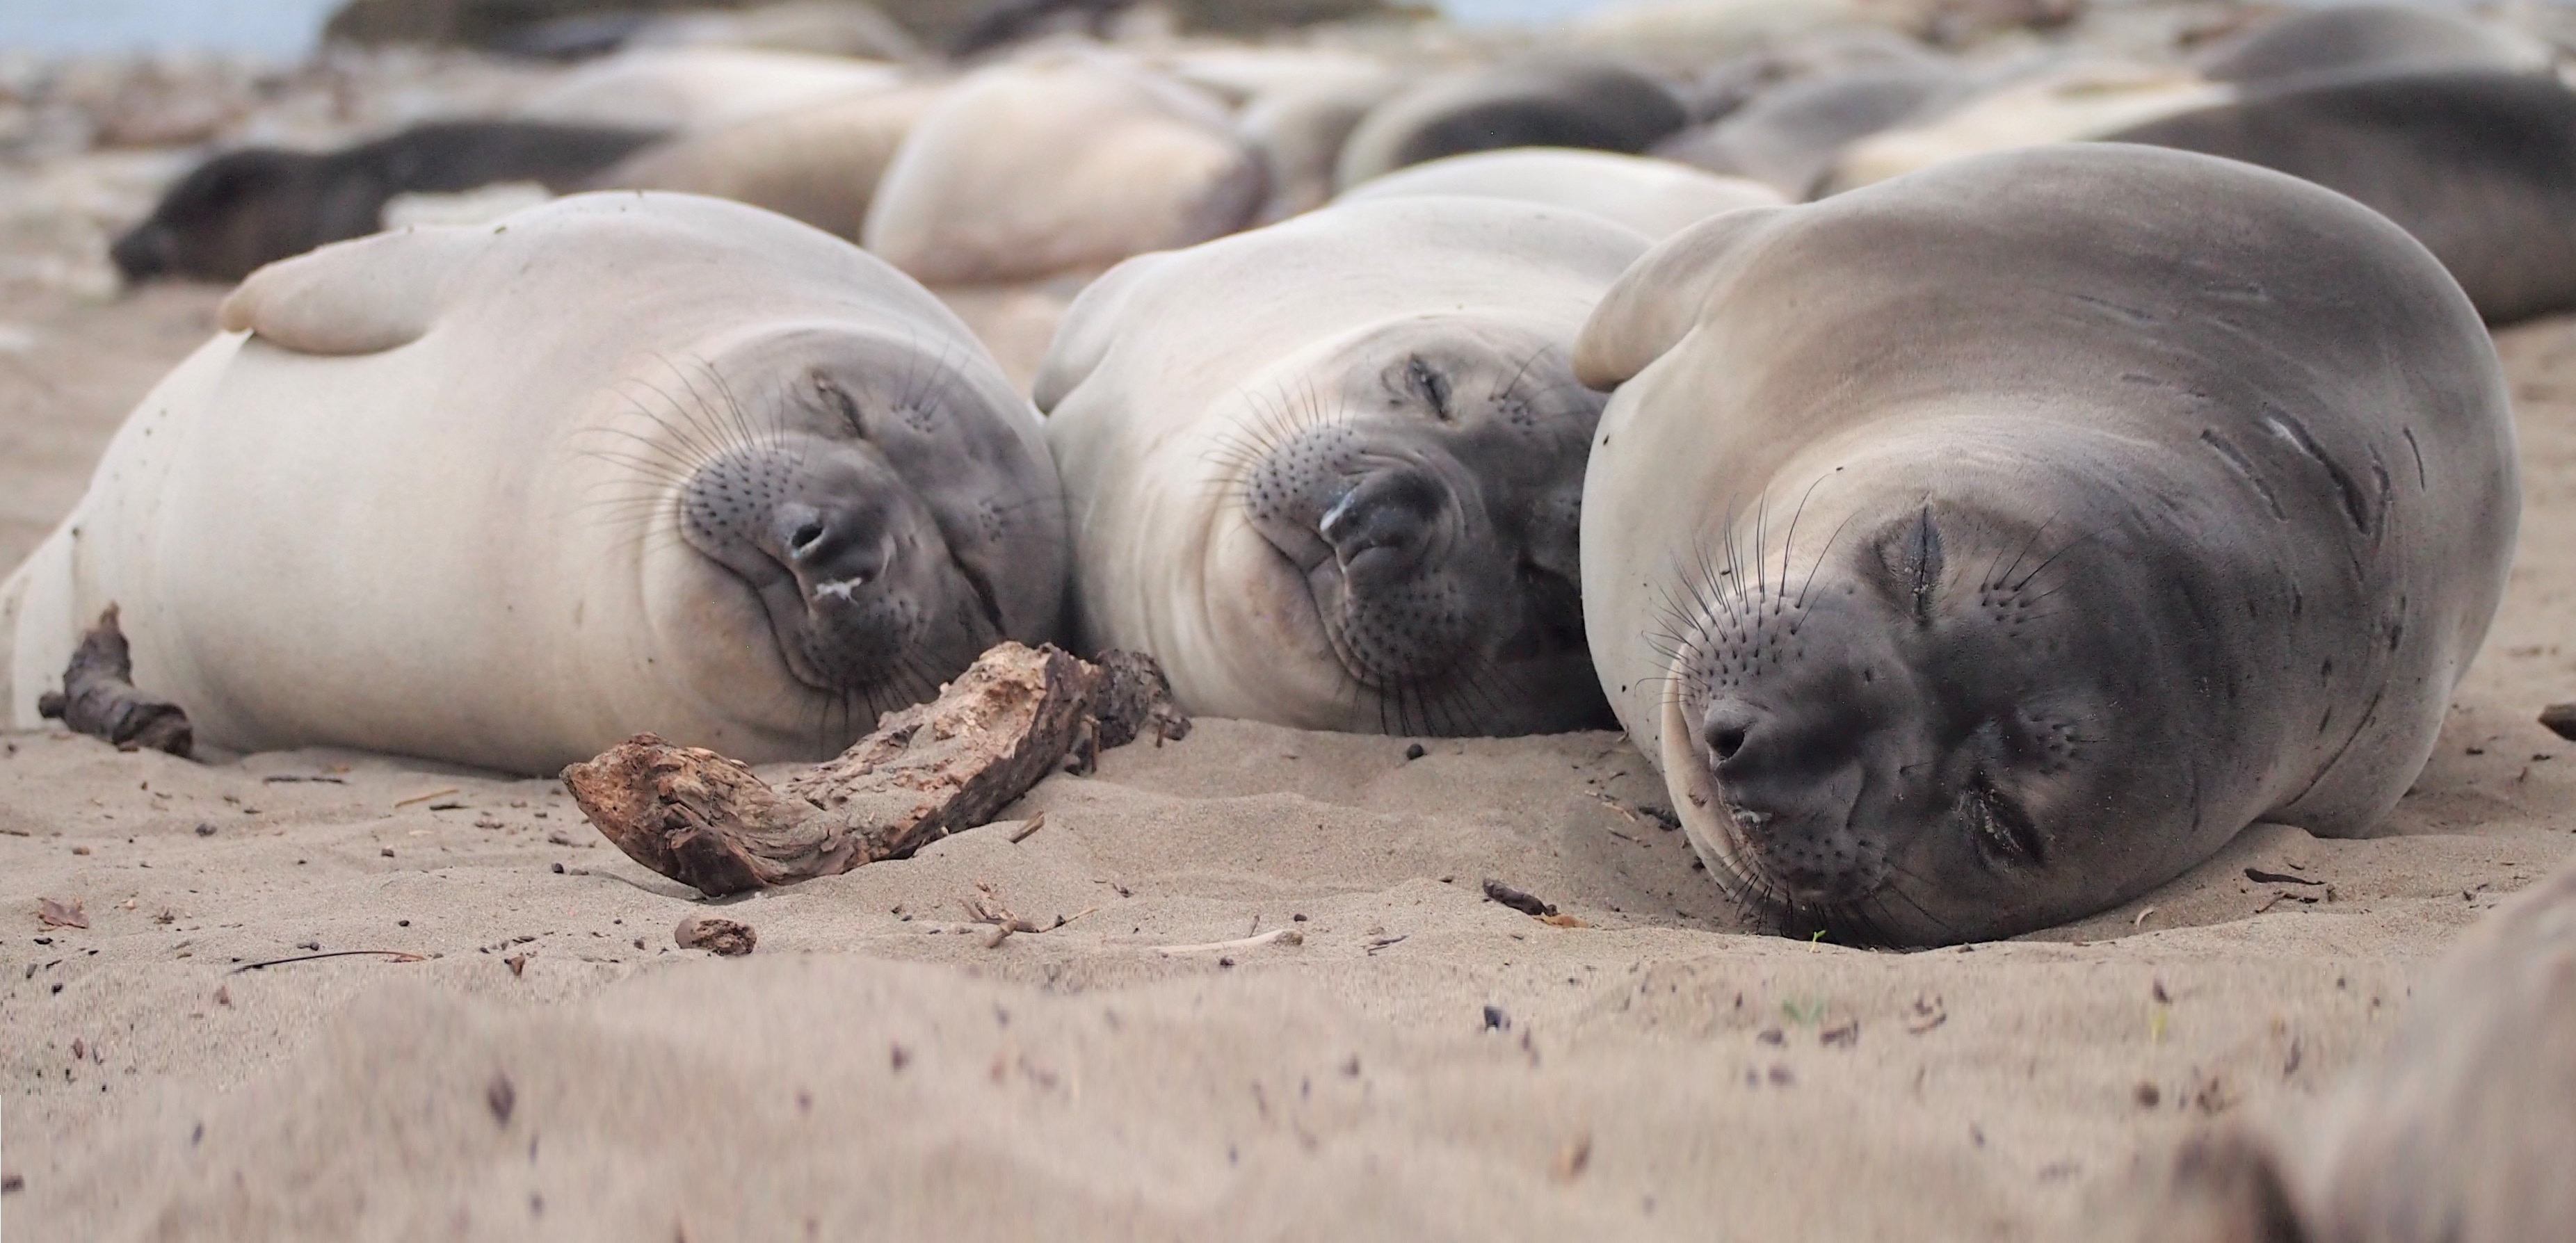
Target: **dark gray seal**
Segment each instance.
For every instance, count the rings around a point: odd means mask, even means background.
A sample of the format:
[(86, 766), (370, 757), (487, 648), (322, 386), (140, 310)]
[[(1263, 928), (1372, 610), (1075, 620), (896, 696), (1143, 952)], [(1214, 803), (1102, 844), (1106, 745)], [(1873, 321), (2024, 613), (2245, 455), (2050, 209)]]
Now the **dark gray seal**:
[(2212, 80), (2249, 85), (2278, 84), (2318, 74), (2370, 70), (2484, 69), (2507, 72), (2542, 72), (2550, 65), (2546, 48), (2506, 29), (2445, 12), (2414, 6), (2364, 3), (2344, 5), (2285, 16), (2224, 45), (2199, 60), (2201, 73)]
[(2117, 132), (2107, 140), (2169, 147), (2231, 158), (2284, 172), (2341, 192), (2388, 216), (2433, 251), (2490, 323), (2507, 323), (2576, 306), (2576, 94), (2549, 75), (2466, 70), (2421, 72), (2362, 72), (2311, 78)]
[(2424, 765), (2453, 688), (2482, 639), (2505, 581), (2519, 507), (2512, 424), (2499, 363), (2475, 312), (2427, 251), (2379, 216), (2313, 185), (2237, 163), (2132, 146), (2082, 143), (1974, 157), (1803, 206), (1735, 212), (1673, 237), (1628, 271), (1584, 329), (1575, 363), (1587, 384), (1619, 386), (1598, 431), (1583, 498), (1584, 609), (1595, 660), (1623, 723), (1665, 775), (1686, 828), (1714, 877), (1754, 911), (1783, 926), (1896, 944), (2005, 936), (2098, 911), (2183, 873), (2259, 818), (2338, 836), (2370, 832)]
[(1951, 64), (1927, 57), (1920, 61), (1865, 66), (1793, 81), (1764, 92), (1722, 120), (1685, 130), (1653, 146), (1651, 154), (1718, 173), (1759, 179), (1797, 200), (1811, 197), (1845, 149), (1855, 142), (1968, 94), (1974, 88), (1967, 74)]
[(594, 175), (663, 136), (658, 131), (506, 121), (465, 121), (422, 124), (378, 140), (327, 154), (252, 147), (215, 156), (182, 177), (162, 198), (150, 216), (115, 242), (110, 256), (128, 282), (170, 277), (227, 282), (240, 280), (259, 266), (334, 242), (378, 232), (385, 203), (397, 195), (414, 192), (455, 193), (503, 182), (534, 181), (560, 193), (579, 188)]
[(1401, 167), (1449, 156), (1509, 147), (1567, 147), (1636, 154), (1689, 122), (1677, 94), (1661, 81), (1634, 68), (1611, 61), (1524, 63), (1439, 78), (1389, 98), (1368, 112), (1343, 145), (1336, 171), (1336, 186), (1346, 188)]

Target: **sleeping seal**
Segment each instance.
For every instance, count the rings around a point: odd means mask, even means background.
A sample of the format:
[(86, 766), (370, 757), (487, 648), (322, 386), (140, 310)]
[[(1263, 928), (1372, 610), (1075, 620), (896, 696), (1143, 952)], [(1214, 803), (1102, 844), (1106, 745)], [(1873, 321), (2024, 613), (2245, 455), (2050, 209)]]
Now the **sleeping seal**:
[(2246, 85), (2277, 84), (2317, 74), (2370, 70), (2478, 69), (2514, 73), (2545, 73), (2552, 62), (2548, 50), (2533, 39), (2503, 27), (2428, 8), (2405, 5), (2359, 3), (2288, 15), (2264, 25), (2200, 58), (2200, 74), (2212, 80)]
[(2112, 133), (2108, 140), (2156, 145), (2233, 158), (2297, 176), (2346, 194), (2392, 219), (2436, 254), (2490, 323), (2501, 324), (2576, 307), (2576, 95), (2552, 75), (2475, 69), (2420, 72), (2357, 72), (2308, 78)]
[(1318, 729), (1417, 734), (1508, 734), (1591, 727), (1607, 717), (1580, 635), (1575, 548), (1584, 448), (1602, 401), (1573, 382), (1566, 357), (1574, 332), (1601, 292), (1648, 244), (1641, 236), (1592, 215), (1490, 199), (1412, 198), (1338, 206), (1192, 249), (1134, 258), (1078, 297), (1038, 373), (1036, 393), (1063, 476), (1078, 568), (1077, 631), (1088, 644), (1153, 653), (1190, 711)]
[(1511, 199), (1590, 212), (1658, 240), (1707, 217), (1746, 206), (1777, 206), (1786, 201), (1779, 192), (1760, 182), (1738, 177), (1723, 177), (1670, 161), (1596, 151), (1532, 147), (1473, 153), (1413, 165), (1354, 187), (1337, 198), (1340, 203), (1441, 195)]
[(993, 283), (1099, 271), (1133, 254), (1194, 244), (1242, 228), (1262, 205), (1264, 182), (1261, 160), (1232, 132), (1230, 119), (1215, 96), (1107, 53), (1060, 48), (978, 70), (951, 86), (912, 127), (879, 184), (861, 231), (866, 249), (931, 284)]
[(832, 101), (765, 113), (717, 128), (684, 134), (631, 156), (597, 176), (592, 188), (669, 190), (729, 199), (775, 211), (855, 242), (877, 187), (907, 133), (944, 90), (944, 83), (929, 82), (865, 90)]
[(1395, 169), (1452, 155), (1522, 146), (1566, 147), (1635, 153), (1688, 124), (1688, 117), (1676, 92), (1656, 78), (1611, 59), (1509, 65), (1439, 77), (1389, 98), (1372, 109), (1351, 132), (1339, 153), (1335, 181), (1345, 189)]
[(503, 121), (430, 122), (339, 151), (320, 153), (251, 147), (214, 156), (175, 182), (148, 217), (114, 242), (110, 256), (129, 283), (168, 277), (235, 282), (263, 264), (380, 229), (387, 204), (406, 193), (460, 193), (495, 184), (535, 182), (559, 192), (581, 188), (589, 178), (663, 136), (660, 131)]
[(2349, 1076), (2322, 1105), (2277, 1123), (2245, 1125), (2187, 1141), (2124, 1215), (2130, 1228), (2106, 1237), (2141, 1243), (2515, 1243), (2559, 1238), (2576, 1215), (2576, 1183), (2565, 1177), (2565, 1154), (2576, 1141), (2576, 1042), (2576, 866), (2563, 866), (2475, 925), (2421, 976), (2423, 983), (2386, 1052)]
[(140, 685), (187, 708), (200, 740), (237, 751), (333, 744), (528, 773), (549, 772), (647, 729), (755, 761), (825, 757), (871, 726), (878, 711), (926, 697), (995, 640), (1052, 638), (1065, 584), (1061, 506), (1036, 418), (961, 324), (921, 288), (851, 245), (764, 211), (692, 196), (600, 193), (557, 200), (486, 227), (421, 228), (338, 245), (259, 271), (222, 306), (218, 335), (148, 394), (110, 446), (83, 501), (0, 590), (0, 689), (15, 727), (30, 728), (80, 633), (108, 603), (120, 605)]
[(1774, 922), (1889, 943), (1941, 942), (2006, 935), (2099, 911), (2183, 872), (2259, 818), (2336, 836), (2368, 832), (2414, 780), (2501, 594), (2519, 510), (2513, 431), (2498, 361), (2472, 306), (2424, 248), (2368, 209), (2306, 183), (2233, 162), (2133, 146), (2087, 143), (1976, 157), (1810, 205), (1729, 213), (1670, 239), (1628, 272), (1582, 331), (1576, 368), (1588, 385), (1620, 385), (1599, 427), (1584, 495), (1583, 602), (1596, 663), (1621, 720), (1664, 776), (1710, 874)]

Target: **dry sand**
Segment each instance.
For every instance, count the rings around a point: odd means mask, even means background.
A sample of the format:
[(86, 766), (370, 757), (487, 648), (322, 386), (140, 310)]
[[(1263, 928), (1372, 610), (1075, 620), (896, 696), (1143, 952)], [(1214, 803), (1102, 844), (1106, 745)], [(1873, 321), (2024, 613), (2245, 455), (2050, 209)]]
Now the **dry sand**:
[[(2213, 1120), (2286, 1118), (2386, 1038), (2422, 968), (2469, 922), (2576, 850), (2576, 750), (2533, 723), (2542, 704), (2576, 696), (2561, 626), (2576, 575), (2576, 320), (2503, 333), (2525, 448), (2526, 524), (2510, 594), (2428, 771), (2376, 840), (2328, 841), (2265, 825), (2186, 879), (2099, 918), (2016, 942), (1902, 955), (1742, 934), (1675, 834), (1628, 809), (1665, 802), (1637, 753), (1613, 734), (1426, 745), (1205, 720), (1185, 743), (1112, 752), (1092, 778), (1053, 777), (1010, 815), (1048, 814), (1039, 832), (971, 831), (906, 860), (727, 904), (700, 904), (604, 845), (558, 788), (361, 755), (294, 752), (204, 766), (48, 733), (0, 735), (0, 1233), (23, 1239), (1533, 1238), (2000, 1239), (2075, 1237), (2143, 1162)], [(0, 564), (15, 562), (65, 508), (126, 407), (208, 330), (217, 290), (167, 287), (107, 302), (71, 283), (13, 279), (0, 246)], [(954, 300), (1013, 356), (1040, 340), (1055, 293), (984, 291)], [(758, 928), (757, 952), (731, 960), (673, 947), (673, 924), (710, 906)], [(1482, 899), (1486, 876), (1544, 896), (1588, 925), (1556, 928)], [(991, 945), (963, 908), (977, 896), (1060, 928)], [(88, 928), (42, 927), (39, 899), (80, 903)], [(1302, 943), (1163, 953), (1285, 928)]]

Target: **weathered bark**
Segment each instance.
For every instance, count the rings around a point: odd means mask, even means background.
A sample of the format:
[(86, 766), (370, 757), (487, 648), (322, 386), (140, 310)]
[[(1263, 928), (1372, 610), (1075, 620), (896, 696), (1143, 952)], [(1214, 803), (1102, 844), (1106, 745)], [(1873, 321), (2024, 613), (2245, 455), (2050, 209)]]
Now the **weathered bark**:
[(71, 730), (109, 741), (123, 750), (152, 748), (185, 758), (193, 751), (193, 728), (184, 710), (173, 702), (139, 691), (131, 682), (132, 663), (128, 643), (120, 630), (118, 605), (109, 604), (94, 627), (85, 633), (65, 672), (64, 690), (40, 695), (38, 710), (43, 717), (62, 720)]
[(1084, 738), (1129, 740), (1149, 728), (1160, 738), (1180, 738), (1189, 724), (1172, 703), (1160, 670), (1148, 657), (1113, 652), (1097, 667), (1054, 648), (1005, 643), (985, 653), (935, 700), (884, 715), (877, 729), (841, 755), (773, 789), (742, 764), (705, 749), (678, 747), (647, 733), (564, 771), (563, 780), (592, 823), (636, 862), (713, 896), (837, 874), (877, 860), (902, 857), (950, 833), (980, 826), (1041, 780)]

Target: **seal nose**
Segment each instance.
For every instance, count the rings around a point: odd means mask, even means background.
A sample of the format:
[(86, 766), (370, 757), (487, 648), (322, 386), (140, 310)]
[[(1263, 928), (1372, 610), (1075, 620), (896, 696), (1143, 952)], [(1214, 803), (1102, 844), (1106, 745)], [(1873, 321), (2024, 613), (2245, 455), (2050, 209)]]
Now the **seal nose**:
[(892, 542), (879, 524), (852, 509), (792, 503), (779, 506), (773, 514), (773, 528), (786, 564), (812, 599), (849, 598), (851, 593), (881, 579), (893, 554)]
[(1425, 472), (1411, 467), (1397, 467), (1368, 473), (1324, 514), (1317, 527), (1346, 575), (1357, 573), (1382, 575), (1402, 572), (1421, 560), (1446, 499), (1445, 491)]
[(1733, 700), (1721, 700), (1710, 707), (1703, 720), (1702, 738), (1722, 772), (1742, 756), (1760, 722), (1757, 714), (1748, 706)]

